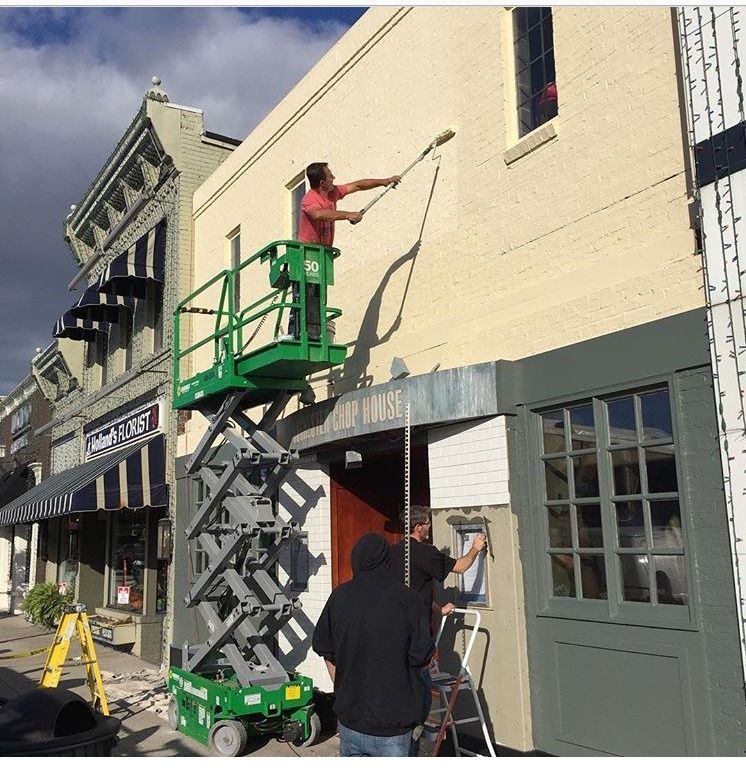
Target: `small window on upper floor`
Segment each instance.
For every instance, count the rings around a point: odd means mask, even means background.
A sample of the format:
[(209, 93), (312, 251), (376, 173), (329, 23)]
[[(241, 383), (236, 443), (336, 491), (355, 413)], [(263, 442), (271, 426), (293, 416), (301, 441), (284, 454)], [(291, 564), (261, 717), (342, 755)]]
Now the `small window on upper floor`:
[(109, 357), (110, 335), (114, 334), (111, 327), (107, 331), (101, 332), (96, 336), (95, 361), (100, 368), (100, 377), (99, 381), (100, 387), (105, 386), (110, 379), (110, 366)]
[(123, 352), (123, 372), (127, 372), (132, 368), (133, 360), (134, 314), (128, 309), (122, 308), (119, 312), (119, 346)]
[(304, 176), (299, 176), (289, 187), (291, 198), (291, 217), (292, 239), (297, 241), (299, 228), (299, 220), (301, 209), (301, 203), (307, 189), (306, 181)]
[(163, 284), (154, 282), (149, 282), (148, 293), (148, 303), (150, 307), (150, 322), (153, 332), (153, 353), (157, 352), (163, 347), (163, 305), (164, 289)]
[(558, 106), (553, 44), (552, 8), (548, 7), (520, 7), (513, 11), (518, 130), (519, 138), (545, 123), (558, 114)]
[[(240, 227), (231, 232), (227, 237), (229, 249), (230, 261), (230, 268), (235, 271), (239, 266), (241, 262), (241, 236)], [(234, 290), (234, 309), (239, 310), (241, 307), (240, 274), (235, 277)]]

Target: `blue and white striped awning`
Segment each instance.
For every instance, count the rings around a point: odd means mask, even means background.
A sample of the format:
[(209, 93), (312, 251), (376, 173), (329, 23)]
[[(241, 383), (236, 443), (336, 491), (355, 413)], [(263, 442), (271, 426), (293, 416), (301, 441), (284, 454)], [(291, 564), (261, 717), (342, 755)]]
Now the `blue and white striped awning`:
[(124, 308), (131, 312), (134, 312), (135, 300), (130, 297), (125, 297), (112, 293), (101, 292), (98, 283), (86, 290), (76, 304), (70, 309), (69, 313), (76, 318), (89, 321), (116, 323), (120, 320), (120, 309)]
[(73, 513), (166, 506), (168, 502), (167, 486), (165, 482), (165, 438), (161, 434), (49, 477), (0, 509), (0, 526), (37, 521)]
[(147, 281), (164, 282), (165, 273), (166, 221), (165, 218), (140, 238), (126, 251), (114, 258), (105, 270), (99, 282), (101, 292), (111, 292), (121, 295), (142, 298), (146, 298)]
[(109, 327), (108, 322), (100, 322), (75, 318), (68, 310), (57, 321), (53, 329), (52, 336), (58, 338), (69, 338), (75, 340), (85, 340), (90, 342), (94, 340), (98, 332), (107, 332)]

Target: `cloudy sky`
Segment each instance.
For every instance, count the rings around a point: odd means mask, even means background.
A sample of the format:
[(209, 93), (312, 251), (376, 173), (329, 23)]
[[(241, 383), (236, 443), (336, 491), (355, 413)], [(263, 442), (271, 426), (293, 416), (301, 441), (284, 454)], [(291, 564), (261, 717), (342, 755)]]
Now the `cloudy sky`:
[(153, 74), (159, 75), (171, 101), (204, 109), (207, 130), (243, 139), (362, 14), (365, 8), (86, 8), (0, 8), (0, 201), (0, 396), (26, 377), (35, 348), (49, 345), (54, 322), (79, 296), (65, 289), (78, 269), (62, 237), (62, 223), (71, 203), (78, 201), (136, 113)]

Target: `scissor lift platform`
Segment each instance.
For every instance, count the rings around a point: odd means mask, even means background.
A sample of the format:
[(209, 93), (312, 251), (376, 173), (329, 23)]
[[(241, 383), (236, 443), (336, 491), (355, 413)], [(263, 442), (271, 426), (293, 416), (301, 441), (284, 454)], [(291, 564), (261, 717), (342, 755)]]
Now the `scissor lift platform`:
[[(246, 408), (269, 403), (281, 392), (300, 393), (306, 389), (308, 375), (343, 364), (348, 348), (332, 341), (333, 320), (341, 315), (341, 310), (327, 306), (327, 287), (333, 284), (333, 263), (340, 253), (336, 248), (290, 241), (278, 241), (270, 244), (235, 268), (222, 271), (177, 305), (174, 320), (174, 408), (184, 409), (221, 404), (226, 392), (238, 389), (246, 391), (240, 407)], [(269, 263), (270, 293), (245, 308), (236, 308), (236, 287), (240, 285), (240, 275), (257, 263)], [(215, 317), (212, 333), (185, 347), (181, 346), (182, 330), (181, 320), (184, 314), (209, 314)], [(273, 340), (255, 348), (249, 348), (253, 339), (268, 317), (274, 320)], [(204, 360), (209, 352), (211, 365), (186, 378), (181, 375), (187, 357)], [(296, 315), (295, 336), (283, 333), (291, 313)], [(201, 305), (205, 297), (219, 295), (217, 307)], [(310, 330), (309, 314), (318, 320), (317, 329)], [(315, 295), (307, 293), (312, 284), (318, 288)]]
[[(174, 408), (198, 410), (209, 425), (186, 464), (187, 476), (202, 483), (206, 495), (194, 510), (185, 532), (190, 548), (200, 549), (205, 561), (183, 601), (199, 612), (208, 631), (196, 646), (183, 642), (180, 662), (170, 668), (169, 686), (172, 696), (168, 717), (173, 727), (206, 744), (218, 755), (233, 756), (243, 753), (249, 734), (277, 734), (298, 745), (312, 744), (319, 736), (320, 720), (313, 708), (313, 681), (299, 674), (287, 672), (277, 657), (273, 639), (300, 606), (300, 601), (277, 583), (275, 568), (282, 549), (300, 535), (300, 525), (279, 515), (275, 502), (280, 484), (298, 460), (300, 454), (275, 440), (274, 424), (292, 396), (308, 389), (307, 376), (345, 362), (346, 346), (333, 343), (334, 321), (342, 312), (326, 306), (327, 286), (333, 283), (333, 261), (340, 251), (319, 245), (275, 241), (233, 269), (224, 270), (177, 305), (174, 322)], [(240, 272), (250, 270), (244, 288), (257, 285), (261, 263), (269, 263), (270, 294), (240, 309)], [(181, 319), (186, 314), (214, 316), (211, 333), (183, 347)], [(243, 411), (265, 405), (261, 419), (256, 422)], [(275, 323), (256, 344), (258, 334), (270, 316)], [(234, 452), (225, 458), (218, 451), (231, 446)]]
[(347, 350), (346, 345), (330, 344), (324, 347), (321, 343), (311, 342), (305, 344), (297, 340), (282, 340), (265, 345), (244, 356), (235, 357), (231, 366), (221, 363), (199, 373), (179, 386), (179, 394), (174, 397), (174, 407), (178, 409), (192, 408), (213, 398), (220, 402), (225, 391), (240, 389), (247, 391), (241, 406), (245, 408), (269, 403), (279, 391), (302, 392), (306, 387), (306, 376), (343, 364)]

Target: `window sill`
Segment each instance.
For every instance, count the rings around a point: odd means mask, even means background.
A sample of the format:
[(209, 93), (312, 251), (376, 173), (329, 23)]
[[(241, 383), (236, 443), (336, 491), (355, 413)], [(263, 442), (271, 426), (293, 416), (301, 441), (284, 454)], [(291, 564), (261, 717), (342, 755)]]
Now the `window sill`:
[(509, 166), (521, 158), (527, 155), (539, 147), (549, 142), (557, 137), (557, 129), (554, 121), (549, 121), (531, 132), (520, 139), (517, 143), (505, 150), (503, 155), (506, 166)]

